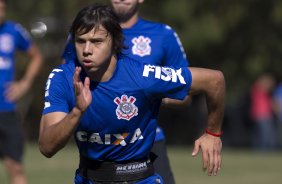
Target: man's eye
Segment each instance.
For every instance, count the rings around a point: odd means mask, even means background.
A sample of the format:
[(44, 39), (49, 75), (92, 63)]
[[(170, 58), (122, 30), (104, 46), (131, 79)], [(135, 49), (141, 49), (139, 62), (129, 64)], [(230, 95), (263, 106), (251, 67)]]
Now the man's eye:
[(100, 40), (95, 40), (91, 41), (92, 43), (97, 45), (98, 44), (102, 43), (102, 41)]
[(77, 43), (82, 44), (80, 43), (85, 43), (85, 41), (81, 39), (77, 39), (76, 42)]

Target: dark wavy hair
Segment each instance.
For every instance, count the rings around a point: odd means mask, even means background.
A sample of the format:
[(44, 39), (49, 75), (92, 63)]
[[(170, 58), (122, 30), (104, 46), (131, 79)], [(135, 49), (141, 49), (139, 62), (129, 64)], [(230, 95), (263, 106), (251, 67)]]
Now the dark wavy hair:
[(106, 5), (93, 4), (86, 7), (79, 11), (72, 24), (70, 29), (70, 33), (74, 41), (75, 39), (75, 35), (80, 35), (85, 34), (92, 30), (93, 28), (95, 29), (93, 30), (98, 29), (99, 25), (103, 26), (111, 36), (112, 38), (113, 43), (113, 47), (115, 54), (120, 54), (123, 48), (125, 48), (123, 43), (124, 39), (122, 31), (122, 29), (119, 24), (119, 20), (115, 13), (114, 12), (111, 7)]

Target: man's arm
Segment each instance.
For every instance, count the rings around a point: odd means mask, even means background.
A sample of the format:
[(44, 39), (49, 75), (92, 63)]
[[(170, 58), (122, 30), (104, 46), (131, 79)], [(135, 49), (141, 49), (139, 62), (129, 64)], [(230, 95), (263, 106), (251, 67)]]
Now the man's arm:
[(76, 107), (68, 114), (61, 112), (55, 112), (47, 114), (42, 116), (40, 124), (39, 145), (39, 149), (43, 155), (49, 158), (53, 156), (55, 154), (66, 145), (72, 134), (79, 122), (80, 116), (81, 118), (82, 112)]
[(5, 92), (6, 98), (10, 101), (14, 102), (16, 101), (24, 95), (29, 89), (33, 82), (33, 81), (38, 74), (42, 66), (43, 62), (42, 56), (41, 53), (38, 48), (34, 43), (29, 49), (28, 48), (27, 54), (30, 59), (30, 62), (26, 71), (25, 74), (21, 80), (9, 83)]
[[(208, 115), (207, 130), (211, 133), (221, 135), (221, 127), (224, 113), (225, 95), (225, 80), (223, 74), (219, 71), (200, 68), (192, 68), (191, 66), (190, 70), (192, 75), (192, 84), (189, 93), (191, 95), (199, 93), (204, 93), (206, 97), (206, 101), (208, 110)], [(221, 166), (221, 155), (222, 143), (220, 137), (215, 136), (210, 134), (204, 133), (200, 138), (195, 141), (194, 149), (192, 155), (196, 156), (200, 148), (202, 150), (203, 168), (204, 170), (208, 169), (208, 175), (212, 174), (217, 175), (218, 171)]]
[(51, 157), (64, 147), (70, 138), (78, 124), (83, 112), (87, 109), (90, 104), (92, 100), (92, 96), (89, 88), (90, 84), (90, 80), (87, 76), (83, 84), (80, 80), (79, 75), (81, 68), (77, 66), (73, 79), (75, 91), (76, 101), (76, 105), (70, 113), (56, 112), (50, 113), (43, 115), (41, 119), (39, 141), (39, 148), (42, 154), (49, 158)]

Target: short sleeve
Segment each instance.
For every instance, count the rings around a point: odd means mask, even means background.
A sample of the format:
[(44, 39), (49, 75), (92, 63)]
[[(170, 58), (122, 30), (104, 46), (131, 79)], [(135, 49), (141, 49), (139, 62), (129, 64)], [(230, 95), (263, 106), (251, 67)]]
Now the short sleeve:
[(30, 47), (32, 43), (31, 37), (26, 29), (21, 26), (20, 24), (15, 24), (15, 28), (16, 34), (15, 33), (16, 38), (16, 42), (17, 48), (23, 51), (27, 51)]
[(162, 63), (163, 66), (172, 66), (187, 67), (189, 66), (189, 62), (186, 56), (184, 49), (180, 40), (176, 32), (168, 26), (166, 24), (165, 28), (165, 32), (163, 42), (164, 55)]
[(70, 110), (69, 102), (70, 96), (73, 93), (70, 93), (71, 88), (70, 87), (62, 69), (57, 69), (53, 70), (50, 74), (46, 83), (45, 94), (45, 100), (44, 105), (43, 114), (46, 114), (52, 112), (64, 112), (68, 113)]
[(148, 96), (152, 96), (158, 98), (169, 98), (183, 100), (188, 93), (189, 88), (190, 89), (192, 81), (192, 77), (191, 73), (189, 69), (185, 67), (179, 68), (165, 67), (161, 66), (147, 65), (145, 63), (143, 70), (143, 78), (142, 83), (144, 86), (145, 92)]
[(75, 47), (73, 43), (71, 35), (69, 33), (66, 44), (65, 49), (62, 55), (62, 58), (66, 60), (71, 60), (76, 58), (76, 54)]

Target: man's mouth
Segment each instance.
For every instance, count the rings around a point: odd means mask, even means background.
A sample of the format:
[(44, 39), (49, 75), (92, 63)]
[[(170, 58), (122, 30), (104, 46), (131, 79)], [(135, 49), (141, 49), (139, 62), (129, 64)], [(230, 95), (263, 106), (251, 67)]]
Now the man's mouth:
[(87, 59), (86, 59), (82, 61), (83, 65), (86, 67), (91, 67), (92, 65), (92, 61)]

